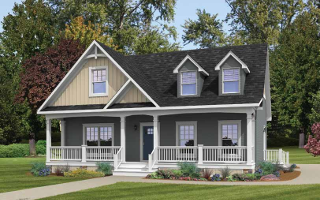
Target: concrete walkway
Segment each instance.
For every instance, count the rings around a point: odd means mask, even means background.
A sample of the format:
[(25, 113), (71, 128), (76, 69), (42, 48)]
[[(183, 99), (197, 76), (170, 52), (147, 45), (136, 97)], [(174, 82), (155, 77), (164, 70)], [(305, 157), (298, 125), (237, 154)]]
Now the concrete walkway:
[(299, 164), (300, 169), (302, 173), (299, 177), (293, 180), (289, 181), (267, 182), (204, 182), (186, 181), (160, 180), (144, 179), (140, 177), (124, 177), (112, 176), (108, 177), (91, 179), (87, 180), (72, 182), (55, 185), (46, 186), (16, 191), (5, 193), (0, 194), (0, 199), (11, 200), (27, 200), (43, 198), (72, 192), (76, 192), (82, 190), (113, 184), (119, 182), (135, 182), (158, 183), (185, 184), (194, 184), (217, 185), (285, 185), (308, 184), (320, 184), (320, 164)]

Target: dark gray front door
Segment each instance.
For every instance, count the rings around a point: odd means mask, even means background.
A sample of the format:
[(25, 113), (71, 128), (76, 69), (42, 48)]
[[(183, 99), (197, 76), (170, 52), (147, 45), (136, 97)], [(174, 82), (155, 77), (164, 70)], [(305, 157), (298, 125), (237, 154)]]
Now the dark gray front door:
[(148, 156), (153, 150), (153, 126), (143, 126), (143, 160), (148, 160)]

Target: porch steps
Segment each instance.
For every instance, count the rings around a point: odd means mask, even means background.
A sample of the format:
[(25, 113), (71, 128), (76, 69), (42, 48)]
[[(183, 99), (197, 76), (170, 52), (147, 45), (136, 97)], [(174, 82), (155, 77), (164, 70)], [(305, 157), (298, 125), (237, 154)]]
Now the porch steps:
[(146, 176), (156, 170), (153, 170), (150, 172), (148, 168), (148, 163), (146, 162), (128, 162), (124, 163), (121, 163), (121, 164), (118, 169), (114, 170), (113, 173), (114, 176), (135, 176), (144, 177)]

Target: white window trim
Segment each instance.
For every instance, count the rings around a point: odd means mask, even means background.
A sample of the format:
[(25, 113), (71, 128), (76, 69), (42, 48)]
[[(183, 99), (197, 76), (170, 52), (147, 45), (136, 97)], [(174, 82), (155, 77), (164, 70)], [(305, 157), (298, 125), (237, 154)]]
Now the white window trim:
[(94, 123), (90, 124), (83, 124), (83, 145), (87, 145), (86, 128), (89, 127), (99, 127), (98, 132), (98, 146), (100, 146), (100, 127), (112, 127), (112, 146), (116, 146), (114, 144), (114, 123)]
[(176, 121), (176, 146), (180, 146), (179, 142), (180, 138), (179, 126), (184, 125), (190, 125), (188, 126), (193, 125), (195, 127), (194, 130), (194, 146), (195, 146), (199, 145), (197, 143), (197, 121)]
[[(89, 67), (89, 97), (95, 97), (108, 96), (108, 89), (109, 85), (108, 80), (108, 66), (98, 66), (96, 67)], [(99, 70), (101, 69), (105, 69), (106, 71), (106, 93), (93, 93), (92, 72), (94, 70)]]
[[(183, 96), (196, 96), (197, 94), (197, 88), (198, 82), (197, 84), (198, 80), (198, 71), (196, 70), (187, 70), (185, 71), (181, 71), (180, 74), (180, 95)], [(183, 84), (182, 81), (183, 78), (182, 73), (187, 73), (190, 72), (195, 72), (196, 74), (196, 83), (195, 81), (196, 90), (195, 94), (183, 94), (182, 86), (185, 85), (194, 85), (192, 84)]]
[(222, 121), (218, 121), (218, 146), (222, 146), (222, 125), (228, 125), (237, 124), (238, 126), (238, 146), (241, 146), (241, 120), (224, 120)]
[[(241, 84), (241, 71), (239, 67), (228, 67), (226, 68), (222, 68), (222, 94), (240, 94)], [(231, 69), (239, 69), (239, 81), (238, 79), (239, 84), (237, 85), (239, 85), (238, 90), (239, 88), (239, 92), (224, 92), (224, 82), (236, 82), (234, 81), (225, 81), (224, 78), (224, 70), (229, 70)]]

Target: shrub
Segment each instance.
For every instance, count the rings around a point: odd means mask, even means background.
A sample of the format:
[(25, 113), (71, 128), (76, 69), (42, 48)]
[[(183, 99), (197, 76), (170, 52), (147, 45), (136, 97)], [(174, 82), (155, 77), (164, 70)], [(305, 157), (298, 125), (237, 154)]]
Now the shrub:
[(263, 175), (273, 174), (276, 170), (277, 172), (277, 168), (273, 163), (269, 162), (262, 162), (258, 164), (258, 169), (261, 169), (263, 171)]
[(220, 174), (214, 174), (211, 179), (213, 181), (221, 181), (221, 177)]
[(68, 172), (64, 172), (64, 176), (67, 177), (85, 178), (92, 178), (99, 177), (103, 177), (106, 175), (102, 172), (98, 172), (85, 169), (81, 168), (78, 168), (78, 169)]
[(245, 181), (251, 181), (256, 180), (256, 178), (255, 174), (253, 174), (247, 173), (249, 174), (244, 174), (245, 176), (244, 177)]
[(202, 177), (203, 175), (203, 179), (204, 178), (208, 180), (209, 180), (213, 172), (213, 170), (209, 169), (204, 169), (203, 173)]
[(254, 174), (255, 174), (256, 178), (256, 179), (260, 179), (264, 174), (262, 173), (264, 173), (262, 169), (257, 169), (259, 170), (256, 170)]
[(13, 144), (9, 145), (0, 145), (0, 158), (7, 158), (18, 157), (22, 157), (29, 156), (29, 144)]
[(97, 163), (98, 169), (95, 171), (101, 172), (105, 174), (105, 176), (112, 175), (112, 165), (111, 167), (110, 163), (106, 163), (100, 162), (101, 163)]
[(222, 179), (226, 179), (229, 175), (230, 177), (231, 172), (229, 168), (227, 167), (225, 168), (224, 168), (220, 170), (222, 178)]
[(182, 170), (159, 170), (153, 173), (148, 175), (146, 178), (155, 179), (179, 179), (183, 175), (181, 171)]
[(296, 164), (292, 164), (289, 169), (290, 172), (293, 172), (296, 167), (297, 167)]
[(55, 171), (55, 174), (58, 176), (64, 176), (65, 171), (66, 172), (69, 172), (70, 171), (70, 167), (68, 165), (66, 166), (58, 166)]
[(229, 175), (227, 178), (227, 180), (232, 182), (235, 181), (235, 180), (232, 175)]
[(146, 178), (151, 179), (163, 179), (163, 177), (158, 176), (158, 173), (157, 172), (153, 172), (153, 173), (147, 175)]
[(236, 181), (245, 181), (246, 179), (246, 178), (245, 174), (233, 174), (233, 179)]
[(184, 177), (199, 178), (200, 178), (200, 169), (198, 168), (197, 167), (194, 163), (190, 163), (185, 162), (181, 163), (178, 163), (179, 166), (182, 173)]
[(38, 140), (36, 144), (36, 151), (37, 155), (45, 155), (46, 153), (46, 140)]
[(280, 177), (280, 172), (279, 171), (276, 171), (272, 173), (278, 177)]
[(268, 138), (267, 141), (268, 147), (277, 147), (294, 146), (298, 146), (299, 144), (299, 139), (286, 137), (280, 136), (273, 138)]
[(44, 162), (36, 162), (32, 164), (31, 173), (35, 176), (45, 176), (50, 175), (51, 172), (49, 166), (48, 168)]

